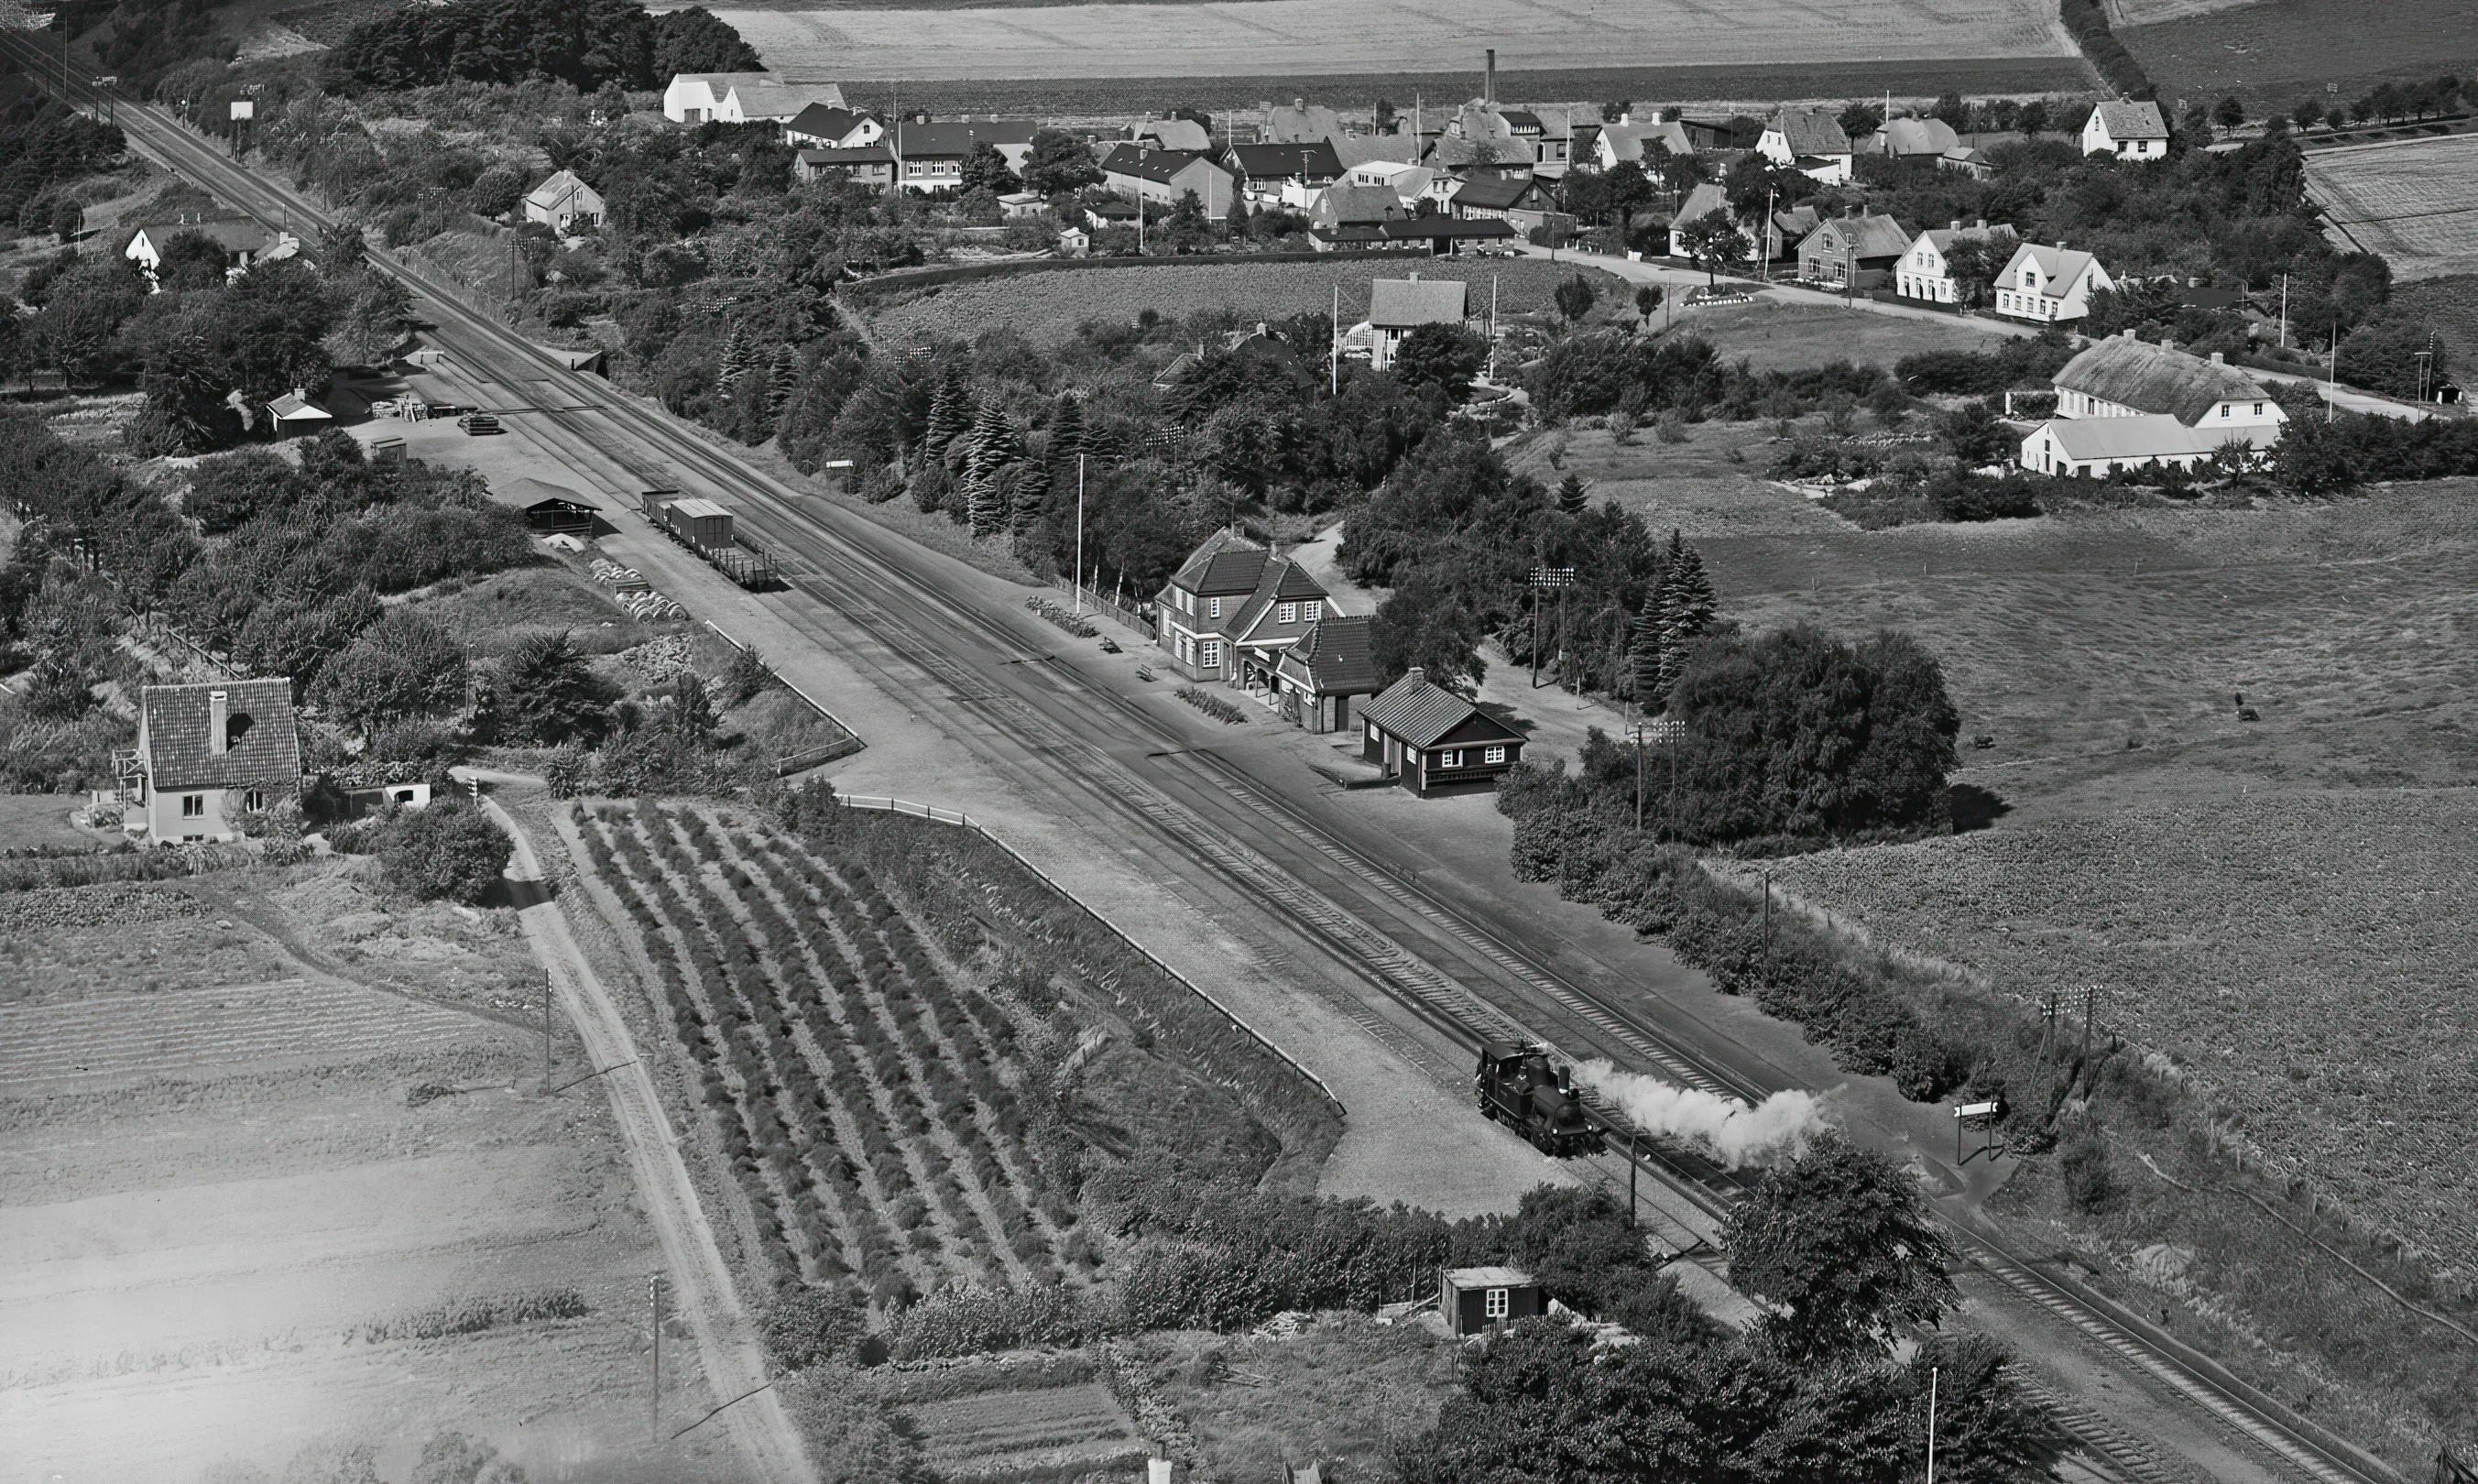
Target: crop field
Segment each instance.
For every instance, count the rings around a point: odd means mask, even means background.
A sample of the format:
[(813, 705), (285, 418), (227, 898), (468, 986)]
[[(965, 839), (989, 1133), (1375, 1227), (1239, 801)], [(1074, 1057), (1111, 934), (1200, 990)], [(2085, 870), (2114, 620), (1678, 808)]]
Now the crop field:
[(1248, 0), (1244, 3), (1077, 5), (957, 10), (721, 8), (716, 12), (764, 56), (771, 69), (792, 75), (909, 79), (1283, 76), (1477, 69), (1480, 48), (1494, 45), (1505, 64), (1530, 69), (1603, 68), (1619, 57), (1657, 58), (1663, 64), (1766, 65), (1835, 63), (1861, 35), (1879, 59), (2055, 58), (2072, 53), (2052, 11), (2034, 0), (1981, 0), (1958, 9), (1912, 3), (1892, 9), (1848, 0), (1722, 10), (1668, 0), (1599, 13), (1585, 5), (1537, 5), (1517, 9), (1472, 0), (1415, 6), (1404, 0)]
[[(1252, 1069), (1252, 1054), (1197, 1019), (1204, 1004), (1177, 987), (1136, 994), (1125, 968), (1105, 971), (1116, 1014), (1061, 992), (1061, 981), (1092, 970), (1081, 947), (1046, 971), (1032, 955), (1061, 941), (1044, 903), (971, 848), (978, 837), (919, 821), (866, 816), (814, 844), (683, 808), (600, 806), (579, 820), (594, 871), (614, 887), (656, 963), (662, 1004), (755, 1229), (756, 1245), (775, 1278), (823, 1284), (853, 1278), (882, 1304), (962, 1281), (1012, 1286), (1085, 1281), (1100, 1259), (1096, 1234), (1083, 1230), (1069, 1168), (1081, 1144), (1125, 1155), (1145, 1143), (1177, 1146), (1203, 1166), (1259, 1176), (1285, 1151), (1230, 1083), (1279, 1075)], [(917, 824), (929, 836), (902, 852), (926, 877), (890, 868), (875, 850)], [(979, 916), (1022, 930), (1013, 951), (979, 953)], [(1191, 1045), (1222, 1086), (1141, 1047)], [(1070, 1068), (1078, 1118), (1034, 1089)]]
[(2478, 1033), (2464, 988), (2478, 931), (2464, 903), (2478, 868), (2478, 792), (2378, 789), (2229, 797), (1782, 862), (1776, 879), (1899, 943), (1976, 968), (2016, 996), (2103, 985), (2102, 1026), (2173, 1057), (2274, 1161), (2311, 1173), (2319, 1189), (2456, 1265), (2478, 1261), (2478, 1161), (2466, 1121), (2478, 1099)]
[[(515, 1089), (541, 1069), (541, 1038), (529, 1028), (310, 974), (246, 918), (281, 919), (275, 872), (225, 871), (212, 907), (187, 895), (200, 885), (10, 893), (17, 918), (42, 918), (45, 952), (92, 966), (86, 981), (64, 988), (45, 977), (0, 1010), (0, 1428), (12, 1465), (32, 1475), (191, 1484), (221, 1460), (235, 1478), (283, 1477), (294, 1463), (363, 1444), (409, 1459), (433, 1433), (452, 1427), (488, 1441), (536, 1476), (637, 1464), (645, 1445), (643, 1291), (659, 1250), (640, 1216), (606, 1103), (594, 1086), (548, 1098)], [(279, 983), (234, 979), (144, 991), (134, 973), (107, 968), (130, 923), (234, 940), (294, 976)], [(728, 1477), (733, 1462), (695, 1437), (664, 1454), (668, 1477)], [(702, 1392), (692, 1346), (665, 1360), (682, 1411)], [(563, 1070), (583, 1071), (572, 1041), (555, 1044)], [(398, 971), (423, 981), (435, 970), (413, 963)]]
[(1168, 1403), (1190, 1424), (1209, 1476), (1231, 1479), (1278, 1477), (1281, 1465), (1304, 1458), (1324, 1459), (1328, 1475), (1363, 1479), (1387, 1473), (1394, 1441), (1430, 1425), (1443, 1399), (1456, 1388), (1458, 1348), (1416, 1323), (1382, 1325), (1367, 1315), (1333, 1313), (1317, 1316), (1297, 1333), (1232, 1336), (1185, 1331), (1143, 1336), (1128, 1346), (1139, 1363), (1149, 1367)]
[(2309, 192), (2342, 239), (2387, 258), (2398, 282), (2478, 272), (2478, 249), (2469, 237), (2478, 221), (2478, 134), (2412, 142), (2316, 152), (2308, 157)]
[[(1244, 318), (1277, 318), (1308, 312), (1330, 312), (1337, 286), (1346, 326), (1366, 316), (1373, 280), (1418, 275), (1467, 282), (1472, 309), (1484, 312), (1494, 283), (1502, 315), (1549, 310), (1554, 289), (1580, 269), (1539, 259), (1406, 258), (1398, 261), (1378, 259), (1174, 266), (1150, 264), (1028, 274), (933, 287), (871, 311), (872, 327), (896, 342), (951, 337), (969, 340), (997, 325), (1011, 325), (1037, 341), (1064, 341), (1087, 319), (1125, 323), (1146, 308), (1177, 318), (1209, 311), (1229, 311)], [(1599, 285), (1606, 302), (1623, 287), (1613, 275), (1588, 266), (1580, 270)]]
[(941, 1479), (952, 1481), (1009, 1481), (1042, 1477), (1061, 1478), (1134, 1472), (1151, 1451), (1120, 1403), (1099, 1380), (1066, 1386), (987, 1393), (910, 1405), (902, 1414), (926, 1444), (923, 1456)]
[(2382, 5), (2337, 5), (2328, 0), (2262, 0), (2230, 7), (2195, 5), (2187, 0), (2120, 0), (2137, 23), (2116, 20), (2117, 0), (2110, 5), (2115, 37), (2133, 53), (2164, 97), (2180, 99), (2237, 93), (2259, 112), (2267, 105), (2285, 109), (2310, 93), (2333, 102), (2326, 86), (2337, 85), (2340, 101), (2355, 98), (2379, 82), (2466, 74), (2478, 60), (2478, 34), (2465, 0), (2393, 0)]
[[(1727, 65), (1603, 64), (1550, 70), (1501, 67), (1499, 96), (1539, 109), (1590, 111), (1601, 101), (1621, 98), (1692, 104), (1701, 111), (1758, 113), (1783, 100), (1893, 97), (1928, 102), (1947, 91), (1973, 97), (2074, 93), (2090, 88), (2090, 71), (2078, 56), (1882, 61), (1844, 58), (1826, 62)], [(1272, 100), (1309, 96), (1340, 109), (1368, 111), (1378, 97), (1422, 96), (1458, 100), (1478, 93), (1477, 62), (1457, 55), (1434, 70), (1093, 77), (842, 80), (855, 105), (924, 108), (940, 113), (981, 112), (1094, 121), (1186, 107), (1236, 113), (1242, 122)]]

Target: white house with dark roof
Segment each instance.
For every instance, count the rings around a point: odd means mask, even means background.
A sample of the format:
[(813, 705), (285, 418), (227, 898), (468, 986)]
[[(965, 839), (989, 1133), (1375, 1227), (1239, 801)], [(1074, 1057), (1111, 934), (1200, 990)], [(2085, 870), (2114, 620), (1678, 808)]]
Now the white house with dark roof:
[(1595, 143), (1595, 159), (1600, 167), (1607, 170), (1624, 162), (1644, 165), (1648, 161), (1661, 155), (1686, 157), (1696, 152), (1683, 124), (1674, 120), (1634, 121), (1624, 117), (1617, 122), (1601, 125)]
[(1193, 680), (1217, 680), (1247, 689), (1272, 704), (1277, 658), (1331, 613), (1326, 591), (1302, 566), (1226, 528), (1207, 539), (1171, 578), (1156, 598), (1156, 641), (1179, 673)]
[(1242, 190), (1252, 206), (1284, 206), (1304, 210), (1315, 192), (1341, 178), (1345, 167), (1331, 143), (1321, 138), (1304, 142), (1234, 144), (1226, 150), (1222, 160), (1239, 179)]
[(176, 237), (195, 235), (214, 243), (223, 251), (227, 275), (244, 271), (258, 263), (290, 257), (298, 252), (299, 241), (289, 234), (268, 229), (245, 214), (213, 217), (186, 214), (167, 221), (145, 222), (135, 229), (123, 249), (123, 257), (136, 264), (153, 286), (165, 247)]
[(1389, 367), (1403, 340), (1414, 330), (1425, 324), (1465, 325), (1469, 317), (1467, 284), (1454, 280), (1424, 280), (1415, 274), (1403, 280), (1378, 279), (1372, 285), (1369, 319), (1372, 366), (1380, 370)]
[(2092, 254), (2056, 245), (2025, 243), (2018, 246), (1993, 284), (1995, 307), (2000, 314), (2043, 323), (2060, 323), (2084, 317), (2089, 313), (2089, 296), (2098, 290), (2115, 289), (2115, 282)]
[(663, 115), (673, 123), (789, 121), (813, 103), (839, 109), (847, 107), (840, 86), (830, 83), (794, 83), (775, 73), (756, 72), (676, 73), (664, 89)]
[(858, 148), (875, 143), (885, 136), (885, 126), (874, 116), (825, 103), (810, 103), (783, 125), (783, 141), (789, 145), (821, 148)]
[(149, 839), (157, 843), (229, 841), (239, 836), (238, 819), (298, 794), (303, 771), (291, 679), (275, 678), (142, 688), (136, 756), (141, 795), (132, 802), (142, 811)]
[(2192, 467), (2233, 444), (2238, 455), (2251, 459), (2278, 441), (2287, 415), (2262, 385), (2213, 353), (2209, 359), (2139, 340), (2129, 331), (2091, 344), (2061, 367), (2054, 379), (2058, 399), (2057, 413), (2022, 441), (2021, 465), (2050, 475), (2101, 476), (2154, 465)]
[(1766, 125), (1757, 144), (1757, 151), (1776, 163), (1794, 167), (1825, 186), (1846, 185), (1852, 177), (1854, 145), (1833, 111), (1819, 108), (1783, 108)]
[(1973, 226), (1955, 219), (1946, 229), (1931, 229), (1918, 235), (1895, 265), (1893, 287), (1902, 296), (1933, 303), (1955, 304), (1961, 300), (1960, 289), (1950, 270), (1950, 252), (1959, 242), (1985, 242), (2001, 252), (2010, 249), (2018, 236), (2009, 224), (1990, 225), (1983, 218)]
[(1524, 734), (1479, 709), (1467, 699), (1426, 681), (1422, 668), (1412, 667), (1398, 683), (1368, 700), (1360, 710), (1363, 759), (1378, 767), (1383, 776), (1423, 796), (1444, 788), (1489, 784), (1519, 761)]
[(2121, 159), (2141, 161), (2164, 159), (2170, 133), (2158, 102), (2146, 101), (2103, 101), (2095, 106), (2084, 127), (2081, 143), (2086, 155), (2107, 153)]

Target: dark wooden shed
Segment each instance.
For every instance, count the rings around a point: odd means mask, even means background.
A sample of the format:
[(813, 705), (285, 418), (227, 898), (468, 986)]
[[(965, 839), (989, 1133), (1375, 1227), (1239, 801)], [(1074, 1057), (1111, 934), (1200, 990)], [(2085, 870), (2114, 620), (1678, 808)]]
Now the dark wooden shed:
[(1453, 1335), (1462, 1337), (1480, 1335), (1499, 1325), (1546, 1313), (1546, 1298), (1540, 1287), (1529, 1273), (1505, 1266), (1446, 1270), (1441, 1276), (1440, 1310)]

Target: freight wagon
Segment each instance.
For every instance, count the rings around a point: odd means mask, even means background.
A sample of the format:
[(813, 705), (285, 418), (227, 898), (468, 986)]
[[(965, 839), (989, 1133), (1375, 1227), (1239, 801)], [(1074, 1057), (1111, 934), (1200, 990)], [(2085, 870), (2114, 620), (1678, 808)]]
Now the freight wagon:
[(677, 490), (664, 489), (642, 491), (639, 508), (646, 520), (676, 542), (695, 551), (746, 589), (770, 589), (780, 585), (776, 565), (771, 553), (749, 539), (736, 533), (732, 511), (715, 501), (684, 495)]

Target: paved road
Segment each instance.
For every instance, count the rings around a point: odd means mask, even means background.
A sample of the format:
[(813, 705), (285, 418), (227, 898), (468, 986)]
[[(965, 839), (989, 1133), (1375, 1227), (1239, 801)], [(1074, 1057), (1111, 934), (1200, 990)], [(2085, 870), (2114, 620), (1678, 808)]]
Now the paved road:
[[(594, 1069), (609, 1070), (597, 1079), (609, 1098), (629, 1157), (635, 1185), (666, 1255), (668, 1309), (689, 1322), (717, 1404), (745, 1396), (709, 1424), (726, 1427), (741, 1458), (777, 1484), (814, 1484), (817, 1477), (795, 1428), (770, 1389), (766, 1356), (731, 1280), (649, 1074), (617, 1002), (575, 943), (560, 900), (540, 889), (520, 893), (519, 923), (537, 959), (550, 975), (564, 1011), (577, 1029)], [(512, 882), (529, 885), (545, 882), (528, 831), (496, 801), (485, 795), (482, 808), (510, 833), (516, 851), (506, 873)], [(480, 778), (485, 784), (540, 787), (540, 779), (461, 767), (458, 776)], [(667, 1434), (694, 1422), (704, 1408), (680, 1407), (665, 1415)]]
[[(1442, 980), (1458, 1007), (1479, 999), (1479, 1015), (1519, 1018), (1572, 1050), (1670, 1069), (1682, 1080), (1756, 1094), (1798, 1081), (1781, 1063), (1681, 1005), (1699, 979), (1621, 933), (1579, 930), (1565, 911), (1566, 940), (1542, 935), (1540, 920), (1465, 860), (1404, 858), (1403, 842), (1318, 794), (1292, 770), (1265, 776), (1194, 744), (1195, 727), (1139, 708), (1093, 684), (995, 580), (917, 547), (842, 507), (801, 496), (693, 431), (615, 396), (605, 385), (548, 366), (532, 351), (414, 275), (400, 275), (437, 299), (443, 336), (501, 381), (548, 381), (588, 410), (525, 419), (550, 444), (610, 490), (673, 485), (732, 499), (748, 526), (785, 551), (796, 593), (783, 601), (785, 616), (822, 601), (798, 620), (824, 644), (862, 647), (888, 684), (908, 684), (1057, 809), (1119, 820), (1134, 839), (1218, 878), (1233, 904), (1263, 904), (1370, 978), (1416, 997)], [(239, 173), (176, 129), (124, 105), (125, 123), (240, 203), (306, 229), (316, 214), (280, 187)], [(2263, 1398), (2243, 1396), (2244, 1431), (2288, 1466), (2323, 1481), (2386, 1477)], [(2213, 1413), (2243, 1389), (2181, 1357), (2167, 1385)], [(1933, 1125), (1934, 1110), (1891, 1109), (1888, 1119)], [(1873, 1135), (1915, 1145), (1912, 1132), (1887, 1124)], [(2062, 1292), (2033, 1272), (2026, 1278), (2052, 1298)]]

